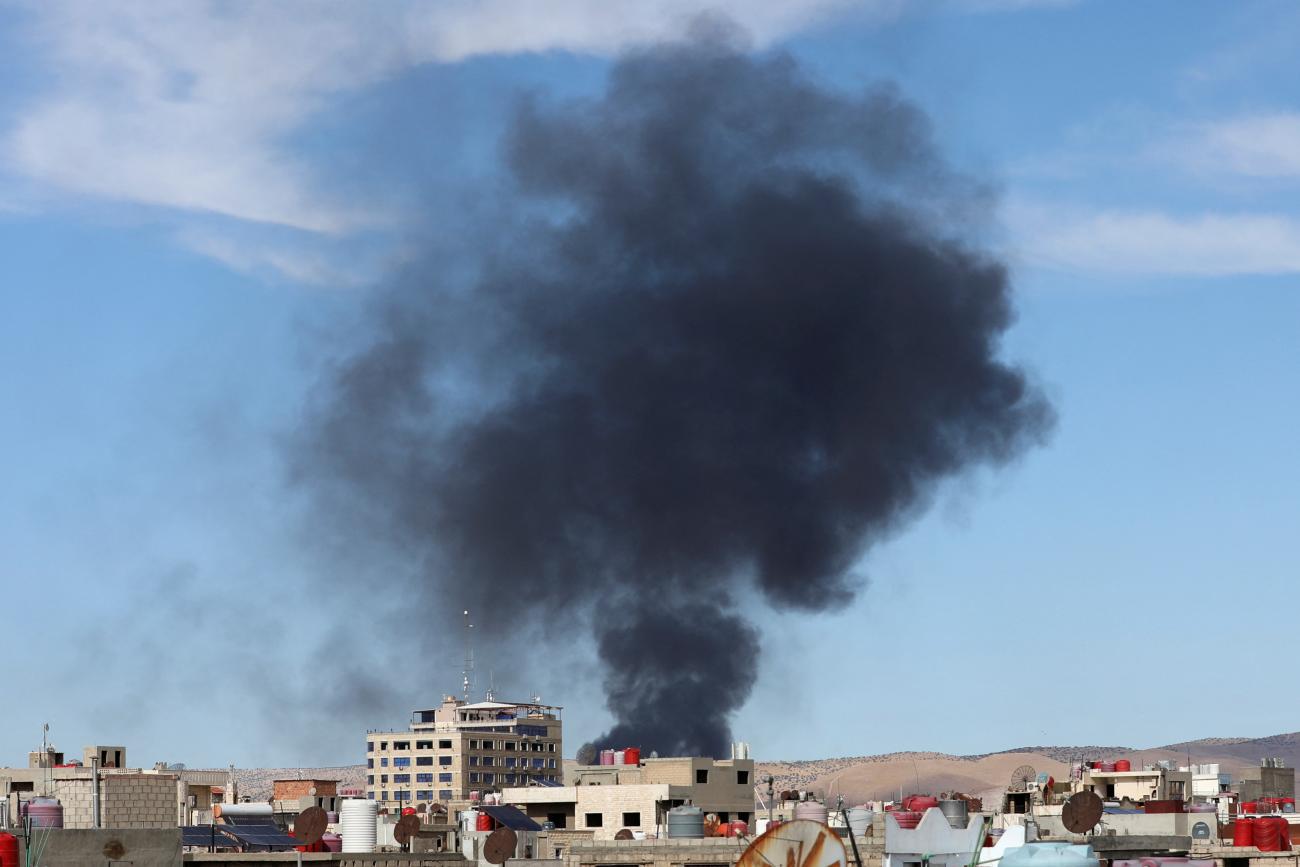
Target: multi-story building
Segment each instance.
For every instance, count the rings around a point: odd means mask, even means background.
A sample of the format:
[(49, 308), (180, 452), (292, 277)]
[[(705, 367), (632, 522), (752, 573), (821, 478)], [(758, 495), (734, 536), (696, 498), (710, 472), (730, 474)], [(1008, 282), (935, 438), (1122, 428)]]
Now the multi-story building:
[(563, 786), (520, 786), (504, 790), (502, 800), (517, 807), (538, 822), (550, 822), (555, 829), (591, 831), (595, 840), (612, 840), (621, 831), (649, 834), (664, 834), (668, 810), (688, 803), (725, 821), (736, 819), (750, 822), (754, 806), (754, 761), (749, 759), (716, 760), (696, 757), (645, 758), (637, 765), (600, 765), (571, 767)]
[(520, 703), (488, 700), (471, 704), (446, 695), (440, 707), (414, 711), (408, 731), (373, 731), (366, 734), (366, 795), (388, 808), (473, 799), (475, 793), (499, 792), (504, 787), (560, 783), (563, 773), (561, 708), (533, 701)]

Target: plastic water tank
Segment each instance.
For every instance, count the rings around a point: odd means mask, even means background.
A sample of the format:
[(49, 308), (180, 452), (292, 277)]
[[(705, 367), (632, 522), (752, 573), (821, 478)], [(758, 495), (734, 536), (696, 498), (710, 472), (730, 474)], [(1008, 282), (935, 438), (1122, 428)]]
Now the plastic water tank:
[(618, 765), (624, 765), (626, 762), (625, 750), (615, 750), (613, 764)]
[(1099, 860), (1090, 845), (1077, 845), (1060, 842), (1035, 842), (1007, 850), (1001, 860), (1001, 867), (1099, 867)]
[(39, 797), (25, 802), (23, 813), (31, 819), (32, 828), (63, 828), (63, 807), (56, 799)]
[(669, 838), (704, 838), (704, 813), (700, 808), (692, 806), (679, 806), (668, 811), (667, 832)]
[(793, 813), (794, 819), (802, 819), (815, 821), (823, 824), (827, 824), (828, 812), (827, 807), (823, 803), (816, 801), (801, 801), (796, 804)]
[(329, 852), (342, 852), (342, 838), (337, 834), (327, 832), (321, 837), (321, 842), (324, 847), (324, 851)]
[(953, 829), (965, 829), (969, 822), (968, 804), (965, 800), (957, 799), (940, 801), (939, 808)]
[(374, 801), (366, 799), (348, 799), (341, 802), (340, 819), (342, 842), (341, 851), (347, 853), (367, 853), (376, 851), (377, 835), (377, 806)]
[(930, 808), (939, 806), (939, 800), (933, 796), (923, 795), (911, 795), (904, 799), (903, 804), (904, 810), (910, 811), (923, 812)]
[(1120, 759), (1115, 761), (1114, 768), (1116, 772), (1126, 772), (1131, 771), (1132, 767), (1130, 761), (1126, 759)]
[(865, 836), (870, 828), (874, 817), (872, 810), (864, 806), (858, 806), (847, 810), (847, 820), (853, 836), (858, 837)]
[(1255, 819), (1247, 817), (1238, 817), (1235, 823), (1233, 831), (1233, 846), (1240, 847), (1249, 847), (1254, 845), (1254, 829)]
[(891, 814), (900, 829), (912, 829), (917, 827), (923, 815), (921, 812), (905, 810), (895, 810)]
[(641, 752), (639, 747), (629, 747), (624, 750), (626, 764), (631, 765), (638, 765), (640, 762), (640, 754)]
[(600, 765), (614, 765), (614, 751), (611, 749), (601, 750), (599, 757), (599, 761)]
[(19, 847), (17, 837), (8, 833), (0, 832), (0, 867), (19, 867)]
[(339, 821), (339, 816), (338, 812), (334, 811), (327, 811), (327, 824), (337, 824)]

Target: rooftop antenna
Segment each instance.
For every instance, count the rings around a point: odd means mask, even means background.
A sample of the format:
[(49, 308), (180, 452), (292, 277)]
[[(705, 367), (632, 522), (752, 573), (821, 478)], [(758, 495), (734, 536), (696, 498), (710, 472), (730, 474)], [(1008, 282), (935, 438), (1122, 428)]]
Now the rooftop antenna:
[(495, 700), (494, 673), (490, 668), (489, 673), (489, 686), (485, 696), (486, 701), (491, 701)]
[(469, 611), (463, 610), (465, 637), (465, 646), (466, 654), (463, 672), (463, 699), (467, 704), (470, 700), (472, 677), (474, 665), (473, 656), (472, 633), (473, 624), (470, 622)]

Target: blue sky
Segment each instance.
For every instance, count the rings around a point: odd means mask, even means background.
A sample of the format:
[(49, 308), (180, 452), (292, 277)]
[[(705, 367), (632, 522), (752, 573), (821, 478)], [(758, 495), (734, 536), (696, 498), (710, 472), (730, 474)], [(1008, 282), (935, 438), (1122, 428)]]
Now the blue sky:
[[(987, 236), (1013, 266), (1020, 314), (1005, 353), (1031, 367), (1061, 413), (1052, 441), (1001, 473), (980, 473), (946, 486), (922, 519), (866, 558), (871, 589), (831, 618), (763, 614), (769, 646), (759, 687), (734, 726), (759, 757), (799, 758), (918, 749), (971, 752), (1050, 742), (1150, 745), (1203, 736), (1263, 735), (1292, 729), (1300, 705), (1267, 659), (1285, 658), (1300, 517), (1297, 376), (1300, 371), (1300, 108), (1296, 95), (1300, 10), (1292, 3), (829, 0), (551, 4), (545, 16), (519, 0), (324, 7), (283, 4), (22, 3), (0, 7), (0, 449), (0, 578), (5, 588), (9, 685), (23, 697), (0, 715), (0, 761), (20, 762), (48, 720), (59, 745), (125, 742), (138, 760), (218, 764), (346, 763), (359, 760), (363, 729), (403, 724), (405, 711), (455, 686), (457, 660), (416, 658), (394, 624), (360, 606), (338, 618), (343, 593), (322, 589), (318, 541), (284, 478), (282, 447), (319, 369), (318, 336), (356, 312), (415, 249), (455, 249), (459, 220), (496, 175), (496, 138), (519, 92), (591, 93), (620, 49), (676, 36), (699, 11), (729, 13), (761, 51), (786, 50), (828, 84), (847, 89), (890, 78), (927, 112), (947, 158), (999, 189), (999, 220)], [(607, 726), (594, 669), (569, 677), (529, 671), (480, 649), (502, 693), (535, 690), (567, 708), (571, 746)], [(331, 667), (356, 664), (413, 687), (397, 705), (325, 710)]]

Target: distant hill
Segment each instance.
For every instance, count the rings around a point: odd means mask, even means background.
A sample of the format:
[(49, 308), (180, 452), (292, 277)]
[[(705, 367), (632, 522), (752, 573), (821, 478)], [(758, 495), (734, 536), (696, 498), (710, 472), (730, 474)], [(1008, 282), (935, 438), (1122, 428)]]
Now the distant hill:
[[(767, 775), (773, 776), (775, 790), (800, 789), (818, 791), (833, 800), (841, 794), (847, 803), (892, 797), (913, 792), (934, 793), (960, 791), (996, 803), (1018, 767), (1026, 765), (1061, 778), (1072, 761), (1123, 758), (1139, 763), (1167, 760), (1200, 763), (1219, 763), (1224, 771), (1238, 775), (1242, 768), (1257, 766), (1262, 758), (1279, 757), (1290, 767), (1300, 766), (1300, 731), (1259, 738), (1208, 738), (1145, 749), (1119, 746), (1030, 746), (990, 753), (962, 756), (931, 752), (910, 752), (798, 761), (759, 761), (757, 767), (758, 789), (764, 790)], [(238, 769), (235, 773), (241, 793), (260, 801), (270, 797), (273, 779), (296, 778), (338, 779), (341, 785), (361, 786), (365, 782), (363, 765), (321, 768)]]

